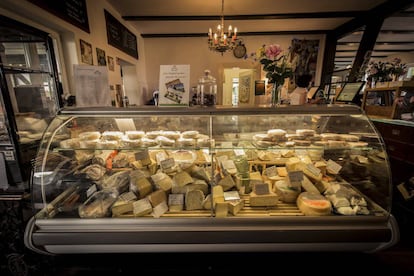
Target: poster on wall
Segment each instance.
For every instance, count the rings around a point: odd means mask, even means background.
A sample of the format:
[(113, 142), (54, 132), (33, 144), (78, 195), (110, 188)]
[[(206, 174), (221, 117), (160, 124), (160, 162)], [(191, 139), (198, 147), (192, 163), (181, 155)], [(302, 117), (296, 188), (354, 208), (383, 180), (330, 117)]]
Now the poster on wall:
[(110, 56), (107, 56), (108, 65), (108, 69), (111, 71), (114, 71), (115, 64), (114, 62), (114, 58)]
[(300, 76), (298, 75), (308, 74), (312, 75), (312, 79), (314, 82), (316, 72), (319, 47), (319, 40), (309, 40), (293, 39), (291, 46), (291, 62), (296, 65), (295, 73), (295, 77)]
[(189, 106), (190, 76), (190, 65), (160, 65), (159, 92), (159, 106)]
[(76, 105), (79, 107), (108, 106), (111, 106), (111, 95), (109, 89), (108, 71), (107, 67), (100, 66), (80, 65), (74, 64), (74, 71), (76, 98)]
[(99, 48), (96, 48), (97, 60), (98, 65), (101, 66), (106, 66), (106, 54), (104, 50)]
[(253, 104), (254, 102), (254, 96), (253, 92), (254, 85), (253, 87), (254, 80), (254, 76), (251, 72), (247, 71), (248, 72), (241, 72), (239, 75), (239, 102), (238, 104), (242, 105), (249, 104)]
[(92, 46), (91, 44), (81, 39), (80, 40), (81, 59), (81, 61), (84, 63), (91, 65), (93, 65), (93, 61)]

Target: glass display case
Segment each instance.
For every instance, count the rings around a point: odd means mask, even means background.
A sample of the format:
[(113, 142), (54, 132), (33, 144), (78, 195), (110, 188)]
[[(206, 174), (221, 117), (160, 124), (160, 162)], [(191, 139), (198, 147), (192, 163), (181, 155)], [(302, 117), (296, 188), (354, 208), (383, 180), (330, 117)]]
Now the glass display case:
[(38, 146), (42, 135), (52, 118), (56, 115), (57, 111), (62, 105), (58, 96), (61, 92), (58, 86), (58, 76), (52, 40), (47, 33), (41, 31), (6, 17), (0, 15), (0, 86), (1, 94), (0, 99), (1, 103), (0, 112), (0, 157), (5, 160), (8, 183), (0, 188), (5, 191), (22, 190), (27, 189), (31, 171), (31, 165), (36, 155)]
[(392, 191), (388, 159), (382, 138), (357, 105), (331, 105), (281, 106), (273, 108), (185, 107), (85, 108), (63, 109), (51, 122), (43, 135), (33, 172), (33, 204), (36, 211), (26, 227), (25, 245), (34, 251), (55, 254), (71, 253), (245, 251), (357, 251), (372, 252), (393, 246), (399, 239), (398, 225), (391, 213)]

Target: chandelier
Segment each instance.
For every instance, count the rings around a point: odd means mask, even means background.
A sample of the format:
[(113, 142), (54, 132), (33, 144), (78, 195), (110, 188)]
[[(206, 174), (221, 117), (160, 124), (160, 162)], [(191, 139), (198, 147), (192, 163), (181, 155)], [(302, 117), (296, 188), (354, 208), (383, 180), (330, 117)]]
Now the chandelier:
[(223, 55), (224, 52), (234, 49), (237, 44), (238, 40), (237, 35), (237, 27), (234, 28), (234, 32), (231, 24), (225, 32), (224, 22), (224, 0), (222, 0), (221, 18), (221, 22), (217, 27), (214, 33), (211, 28), (209, 28), (208, 37), (208, 46), (210, 50), (214, 51), (219, 52)]

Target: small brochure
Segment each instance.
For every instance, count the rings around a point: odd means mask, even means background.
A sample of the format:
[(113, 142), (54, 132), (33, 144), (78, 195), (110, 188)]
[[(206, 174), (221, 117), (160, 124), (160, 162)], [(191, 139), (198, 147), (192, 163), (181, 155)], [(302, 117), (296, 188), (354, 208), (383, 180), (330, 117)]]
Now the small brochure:
[(190, 86), (189, 88), (190, 69), (190, 65), (160, 65), (159, 95), (159, 106), (189, 106), (189, 94)]

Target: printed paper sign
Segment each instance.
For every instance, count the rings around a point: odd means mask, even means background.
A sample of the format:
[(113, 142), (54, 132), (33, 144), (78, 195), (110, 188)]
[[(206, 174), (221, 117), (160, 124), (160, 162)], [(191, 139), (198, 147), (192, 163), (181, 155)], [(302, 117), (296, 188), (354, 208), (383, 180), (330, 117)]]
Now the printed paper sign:
[(160, 65), (159, 93), (159, 106), (189, 106), (189, 96), (190, 86), (189, 82), (190, 74), (190, 65)]

